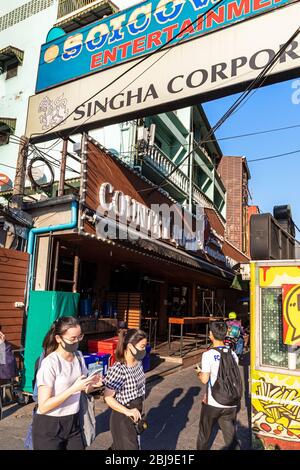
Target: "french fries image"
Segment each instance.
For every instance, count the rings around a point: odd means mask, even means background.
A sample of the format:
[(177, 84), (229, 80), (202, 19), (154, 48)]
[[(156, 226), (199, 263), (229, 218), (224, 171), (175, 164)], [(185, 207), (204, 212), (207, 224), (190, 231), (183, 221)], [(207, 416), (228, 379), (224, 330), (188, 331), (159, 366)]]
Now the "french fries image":
[[(300, 396), (297, 390), (289, 388), (285, 386), (272, 386), (272, 384), (266, 382), (264, 378), (261, 378), (257, 387), (257, 394), (261, 397), (259, 400), (263, 409), (264, 414), (273, 422), (277, 422), (281, 419), (287, 419), (287, 424), (286, 428), (290, 429), (290, 423), (293, 422), (293, 428), (297, 427), (299, 422), (299, 430), (300, 428)], [(261, 414), (259, 414), (260, 418)]]
[[(279, 398), (281, 396), (282, 392), (282, 391), (281, 387), (276, 387), (275, 390), (274, 388), (270, 394), (270, 398), (275, 399)], [(297, 395), (297, 392), (296, 393)]]

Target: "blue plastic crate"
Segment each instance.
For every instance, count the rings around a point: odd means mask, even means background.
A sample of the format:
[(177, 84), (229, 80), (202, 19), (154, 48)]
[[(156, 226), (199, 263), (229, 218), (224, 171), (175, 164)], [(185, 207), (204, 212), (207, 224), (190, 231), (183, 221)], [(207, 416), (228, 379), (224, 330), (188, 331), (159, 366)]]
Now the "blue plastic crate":
[(105, 354), (94, 353), (90, 354), (84, 355), (84, 359), (89, 373), (93, 372), (96, 368), (97, 369), (101, 368), (102, 370), (101, 374), (104, 376), (108, 373), (107, 372), (109, 366), (110, 354)]
[(146, 355), (143, 360), (142, 363), (144, 372), (146, 372), (150, 370), (150, 359), (151, 347), (148, 343), (146, 346)]
[(79, 310), (80, 316), (87, 316), (87, 317), (92, 314), (92, 303), (91, 299), (81, 299), (79, 305)]

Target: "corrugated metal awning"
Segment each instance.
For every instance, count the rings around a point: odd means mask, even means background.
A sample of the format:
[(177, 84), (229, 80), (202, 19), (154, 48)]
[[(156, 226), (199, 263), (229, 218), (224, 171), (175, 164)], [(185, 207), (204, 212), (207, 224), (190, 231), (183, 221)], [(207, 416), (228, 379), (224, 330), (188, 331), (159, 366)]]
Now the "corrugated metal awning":
[(66, 33), (70, 32), (82, 26), (85, 26), (103, 18), (105, 16), (109, 16), (119, 11), (118, 7), (108, 0), (100, 1), (91, 3), (91, 5), (82, 8), (76, 11), (61, 18), (54, 26), (62, 28)]
[(9, 128), (10, 132), (14, 133), (16, 126), (16, 119), (1, 117), (0, 118), (0, 131), (2, 131), (2, 132), (8, 129), (6, 128)]
[(12, 46), (7, 46), (7, 47), (0, 49), (0, 64), (3, 63), (8, 62), (6, 61), (13, 59), (11, 58), (16, 58), (20, 64), (22, 64), (24, 55), (24, 51)]

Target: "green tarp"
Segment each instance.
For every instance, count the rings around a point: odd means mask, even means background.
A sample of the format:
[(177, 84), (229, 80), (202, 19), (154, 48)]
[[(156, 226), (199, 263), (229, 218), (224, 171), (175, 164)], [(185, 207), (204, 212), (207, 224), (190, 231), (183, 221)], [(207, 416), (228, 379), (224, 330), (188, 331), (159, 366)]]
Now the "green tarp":
[(23, 391), (32, 393), (32, 383), (34, 376), (34, 369), (35, 363), (42, 351), (42, 343), (44, 338), (52, 323), (58, 318), (62, 316), (77, 316), (77, 310), (80, 294), (67, 292), (43, 291), (30, 291), (28, 315), (26, 329), (25, 351), (24, 362)]
[(237, 290), (249, 292), (249, 281), (247, 281), (243, 280), (241, 274), (237, 274), (234, 278), (232, 283), (230, 287)]

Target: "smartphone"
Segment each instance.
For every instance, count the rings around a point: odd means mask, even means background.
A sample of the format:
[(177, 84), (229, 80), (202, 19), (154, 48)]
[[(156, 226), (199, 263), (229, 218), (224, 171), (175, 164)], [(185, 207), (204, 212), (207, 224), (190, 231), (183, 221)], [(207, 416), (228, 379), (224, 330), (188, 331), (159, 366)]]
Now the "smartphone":
[(101, 377), (102, 373), (102, 369), (98, 368), (100, 369), (96, 369), (88, 375), (88, 379), (89, 378), (97, 374), (99, 374)]

